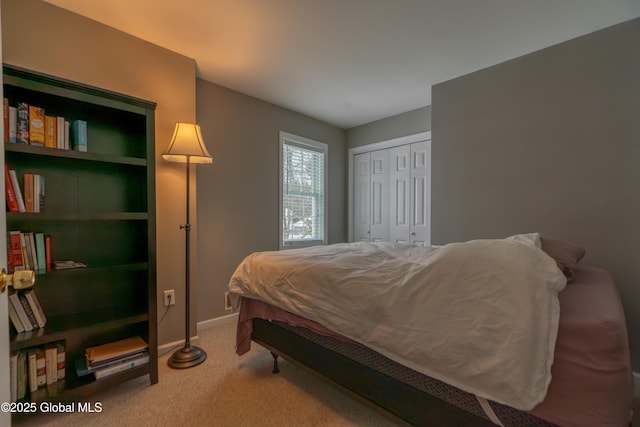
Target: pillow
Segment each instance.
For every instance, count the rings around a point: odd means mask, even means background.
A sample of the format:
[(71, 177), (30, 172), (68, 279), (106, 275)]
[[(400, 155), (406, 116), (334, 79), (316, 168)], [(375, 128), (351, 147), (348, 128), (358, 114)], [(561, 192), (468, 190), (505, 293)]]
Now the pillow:
[(585, 256), (585, 249), (567, 242), (549, 239), (541, 237), (542, 250), (555, 260), (558, 266), (567, 278), (567, 282), (570, 282), (574, 275), (574, 272), (578, 262)]

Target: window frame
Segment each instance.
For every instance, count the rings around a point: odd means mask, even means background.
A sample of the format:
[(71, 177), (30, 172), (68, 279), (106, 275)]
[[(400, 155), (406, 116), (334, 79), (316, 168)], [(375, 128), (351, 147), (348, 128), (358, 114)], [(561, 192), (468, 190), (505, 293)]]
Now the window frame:
[[(326, 245), (328, 233), (328, 144), (286, 132), (280, 130), (279, 135), (279, 200), (278, 231), (279, 249), (287, 249), (307, 247), (317, 245)], [(283, 236), (284, 228), (284, 168), (283, 156), (285, 145), (296, 147), (316, 152), (322, 155), (323, 159), (323, 177), (322, 181), (323, 191), (323, 205), (321, 209), (323, 210), (323, 234), (321, 239), (310, 239), (284, 240)]]

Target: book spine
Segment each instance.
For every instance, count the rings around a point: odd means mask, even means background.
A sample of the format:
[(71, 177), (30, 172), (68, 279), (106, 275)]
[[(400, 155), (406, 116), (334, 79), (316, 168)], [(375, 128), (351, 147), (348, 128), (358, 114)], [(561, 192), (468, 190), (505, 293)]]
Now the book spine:
[(43, 311), (40, 303), (34, 290), (30, 289), (31, 290), (24, 291), (24, 295), (30, 306), (39, 327), (44, 327), (46, 323), (46, 317)]
[(4, 97), (3, 100), (3, 112), (4, 134), (4, 142), (6, 145), (9, 141), (9, 102), (8, 98)]
[(5, 162), (5, 182), (6, 198), (7, 206), (10, 212), (19, 212), (19, 207), (14, 188), (10, 177), (8, 165)]
[(33, 174), (33, 212), (38, 213), (40, 212), (40, 184), (39, 175), (37, 174)]
[(51, 236), (45, 236), (45, 248), (46, 256), (45, 254), (46, 260), (46, 271), (50, 271), (52, 267), (52, 240)]
[(17, 143), (25, 144), (29, 144), (29, 107), (27, 103), (19, 102), (17, 108)]
[(66, 375), (66, 354), (64, 344), (60, 341), (57, 345), (57, 370), (58, 380), (64, 379)]
[(72, 124), (72, 138), (71, 138), (74, 150), (78, 151), (87, 152), (87, 122), (83, 120), (75, 120)]
[(25, 173), (23, 176), (23, 182), (24, 194), (25, 206), (26, 212), (34, 212), (34, 193), (33, 174), (29, 173)]
[(27, 315), (27, 316), (33, 327), (33, 329), (35, 329), (39, 328), (39, 326), (34, 313), (26, 298), (23, 293), (18, 293), (18, 297)]
[(9, 236), (11, 247), (11, 256), (13, 265), (15, 270), (23, 270), (25, 267), (24, 261), (22, 256), (22, 252), (21, 233), (18, 231), (10, 231)]
[(57, 117), (45, 115), (45, 147), (52, 148), (57, 148)]
[(9, 110), (9, 143), (17, 143), (17, 108), (10, 105)]
[(57, 381), (58, 377), (57, 368), (57, 348), (54, 346), (46, 346), (45, 349), (45, 360), (46, 380), (47, 386)]
[(8, 305), (9, 309), (9, 315), (11, 322), (16, 330), (17, 333), (21, 333), (25, 331), (17, 312), (16, 311), (13, 305), (14, 304), (9, 303)]
[(39, 212), (42, 212), (44, 208), (45, 204), (45, 177), (41, 175), (37, 175), (38, 179), (38, 191), (37, 196), (38, 198)]
[(42, 387), (46, 385), (46, 363), (45, 352), (41, 347), (36, 350), (37, 366), (37, 381), (38, 387)]
[(28, 378), (27, 369), (27, 363), (26, 352), (20, 351), (18, 355), (17, 366), (17, 400), (23, 399), (26, 395), (27, 385), (27, 376)]
[(29, 251), (27, 250), (28, 240), (25, 233), (20, 232), (20, 236), (22, 255), (23, 260), (24, 264), (24, 268), (31, 271), (32, 267), (31, 261), (29, 258)]
[(70, 148), (70, 142), (69, 144), (70, 136), (70, 122), (65, 120), (64, 125), (64, 149), (69, 150)]
[(15, 193), (16, 199), (18, 203), (20, 213), (21, 212), (26, 212), (26, 209), (24, 201), (17, 176), (15, 170), (9, 170), (9, 173), (11, 180), (12, 185)]
[(34, 234), (33, 232), (29, 232), (25, 234), (27, 234), (29, 246), (27, 247), (30, 252), (32, 270), (33, 269), (37, 271), (38, 269), (38, 262), (36, 250), (36, 246)]
[(56, 116), (56, 132), (57, 130), (56, 147), (59, 149), (64, 149), (64, 143), (65, 125), (65, 121), (64, 117), (62, 117), (58, 116), (57, 118)]
[(13, 403), (17, 400), (17, 380), (18, 374), (17, 370), (18, 360), (18, 352), (13, 352), (10, 356), (10, 398)]
[(7, 248), (6, 246), (7, 254), (7, 271), (9, 274), (13, 274), (15, 272), (15, 268), (13, 263), (13, 259), (11, 251), (11, 238), (9, 233), (6, 234), (7, 239), (6, 237)]
[(38, 232), (35, 234), (36, 252), (38, 263), (38, 272), (42, 272), (46, 271), (46, 253), (45, 238), (44, 233)]
[(30, 105), (29, 108), (29, 144), (36, 146), (44, 146), (45, 142), (45, 129), (44, 125), (45, 119), (44, 109), (36, 106)]
[(37, 391), (38, 387), (37, 378), (37, 361), (36, 354), (35, 350), (29, 350), (27, 354), (28, 360), (28, 377), (29, 391), (33, 392)]

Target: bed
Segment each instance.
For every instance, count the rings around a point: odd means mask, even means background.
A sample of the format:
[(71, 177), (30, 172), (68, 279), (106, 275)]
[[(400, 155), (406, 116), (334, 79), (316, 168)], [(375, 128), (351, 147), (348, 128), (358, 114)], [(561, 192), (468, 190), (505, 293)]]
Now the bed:
[[(239, 265), (230, 282), (230, 291), (240, 305), (236, 350), (239, 355), (247, 351), (252, 340), (272, 351), (276, 362), (279, 355), (320, 374), (354, 394), (412, 425), (596, 426), (623, 426), (629, 423), (631, 411), (631, 373), (624, 315), (617, 290), (609, 273), (602, 269), (576, 265), (585, 252), (574, 246), (541, 238), (537, 233), (503, 239), (471, 241), (424, 249), (388, 244), (359, 243), (332, 245), (322, 248), (252, 254)], [(390, 336), (403, 336), (398, 346)], [(366, 272), (380, 278), (380, 286)], [(433, 287), (424, 280), (438, 282)], [(393, 309), (396, 303), (405, 309)]]

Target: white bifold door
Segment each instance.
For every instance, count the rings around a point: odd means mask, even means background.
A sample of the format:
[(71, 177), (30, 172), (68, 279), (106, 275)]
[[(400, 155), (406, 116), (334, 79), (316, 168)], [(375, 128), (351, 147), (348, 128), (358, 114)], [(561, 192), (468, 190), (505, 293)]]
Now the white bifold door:
[(389, 241), (407, 244), (430, 245), (430, 141), (422, 141), (395, 147), (354, 155), (354, 193), (353, 207), (354, 241)]

